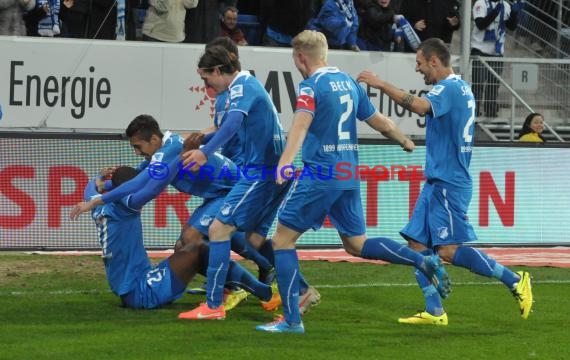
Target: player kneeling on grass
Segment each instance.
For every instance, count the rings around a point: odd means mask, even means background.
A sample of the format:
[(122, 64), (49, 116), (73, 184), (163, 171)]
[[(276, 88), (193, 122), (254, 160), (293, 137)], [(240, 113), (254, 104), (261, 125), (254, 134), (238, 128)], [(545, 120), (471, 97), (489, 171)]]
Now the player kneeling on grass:
[[(179, 299), (184, 293), (187, 285), (196, 273), (205, 274), (207, 268), (209, 248), (204, 241), (185, 245), (172, 255), (155, 266), (151, 264), (144, 246), (142, 233), (141, 210), (145, 203), (136, 193), (116, 201), (96, 206), (91, 212), (97, 228), (107, 278), (112, 291), (120, 297), (124, 306), (132, 308), (154, 309)], [(273, 296), (271, 286), (262, 283), (233, 260), (230, 264), (226, 283), (234, 284), (249, 291), (262, 300), (269, 301)], [(113, 186), (117, 186), (137, 175), (137, 171), (130, 167), (117, 167), (112, 176)], [(88, 183), (84, 192), (84, 198), (87, 202), (94, 197), (101, 196), (96, 187), (96, 178)]]

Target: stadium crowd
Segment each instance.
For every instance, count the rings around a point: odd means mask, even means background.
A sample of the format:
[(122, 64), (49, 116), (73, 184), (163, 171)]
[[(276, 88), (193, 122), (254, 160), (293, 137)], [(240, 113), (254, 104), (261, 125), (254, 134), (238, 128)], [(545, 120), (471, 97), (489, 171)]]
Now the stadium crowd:
[[(326, 35), (330, 47), (335, 49), (414, 52), (414, 47), (406, 41), (406, 36), (411, 34), (419, 42), (431, 37), (438, 37), (450, 44), (453, 32), (460, 28), (459, 2), (455, 0), (438, 0), (432, 1), (412, 0), (294, 0), (283, 2), (272, 0), (219, 0), (215, 1), (179, 0), (0, 0), (0, 35), (34, 36), (115, 40), (138, 40), (177, 43), (207, 43), (219, 35), (228, 36), (239, 45), (285, 46), (290, 47), (291, 39), (305, 29), (319, 30)], [(242, 30), (238, 14), (248, 14), (240, 20), (255, 25), (256, 36), (252, 42)], [(415, 34), (403, 32), (405, 27), (414, 28)]]

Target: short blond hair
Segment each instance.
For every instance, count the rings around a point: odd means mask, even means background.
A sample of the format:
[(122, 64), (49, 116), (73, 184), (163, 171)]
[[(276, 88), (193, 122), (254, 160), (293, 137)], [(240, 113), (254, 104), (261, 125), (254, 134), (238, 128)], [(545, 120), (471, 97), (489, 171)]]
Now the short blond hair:
[(328, 45), (327, 40), (324, 34), (320, 32), (312, 30), (304, 30), (296, 36), (292, 41), (292, 46), (295, 51), (302, 52), (310, 58), (314, 60), (320, 60), (326, 63), (328, 52)]

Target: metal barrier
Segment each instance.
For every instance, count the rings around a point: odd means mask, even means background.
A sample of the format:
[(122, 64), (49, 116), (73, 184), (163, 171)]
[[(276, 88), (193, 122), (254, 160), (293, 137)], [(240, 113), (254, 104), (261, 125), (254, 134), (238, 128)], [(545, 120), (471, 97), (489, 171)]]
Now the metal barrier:
[[(547, 121), (545, 125), (549, 132), (552, 140), (565, 141), (553, 128), (557, 125), (568, 125), (570, 110), (570, 60), (519, 58), (471, 57), (471, 76), (473, 92), (477, 101), (479, 123), (490, 124), (500, 124), (502, 129), (508, 129), (508, 138), (498, 136), (499, 139), (513, 141), (515, 136), (515, 128), (520, 128), (525, 117), (532, 112), (542, 113)], [(505, 118), (510, 121), (505, 124)]]
[(551, 57), (564, 59), (570, 57), (570, 1), (566, 0), (529, 0), (520, 15), (518, 27), (514, 38), (517, 45), (527, 49), (539, 57)]

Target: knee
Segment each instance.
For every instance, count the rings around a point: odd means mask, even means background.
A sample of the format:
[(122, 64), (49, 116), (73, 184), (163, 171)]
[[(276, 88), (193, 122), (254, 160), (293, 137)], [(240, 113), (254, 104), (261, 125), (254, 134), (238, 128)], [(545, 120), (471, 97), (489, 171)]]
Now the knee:
[(438, 247), (437, 252), (441, 259), (449, 263), (452, 263), (453, 258), (455, 254), (455, 251), (456, 247), (450, 247), (444, 246), (442, 247)]
[(186, 246), (193, 245), (197, 245), (201, 243), (203, 239), (203, 235), (196, 229), (192, 227), (187, 227), (183, 229), (179, 239), (175, 242), (174, 250), (175, 252), (179, 251)]

